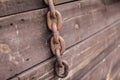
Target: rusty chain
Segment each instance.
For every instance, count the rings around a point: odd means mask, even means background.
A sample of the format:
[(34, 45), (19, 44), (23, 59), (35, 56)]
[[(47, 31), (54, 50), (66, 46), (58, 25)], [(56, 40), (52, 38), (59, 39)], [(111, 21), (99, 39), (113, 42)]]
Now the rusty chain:
[[(53, 35), (50, 42), (51, 43), (51, 47), (52, 53), (56, 56), (55, 71), (56, 75), (61, 78), (63, 78), (67, 76), (68, 75), (69, 67), (67, 63), (68, 62), (63, 61), (62, 58), (63, 53), (64, 55), (65, 48), (65, 44), (64, 40), (59, 34), (59, 32), (62, 27), (62, 18), (61, 14), (57, 9), (56, 11), (55, 6), (56, 0), (44, 0), (45, 3), (47, 3), (45, 4), (49, 6), (49, 10), (51, 11), (48, 11), (47, 16), (47, 20), (48, 28), (52, 31)], [(60, 68), (64, 69), (62, 74), (60, 74)]]

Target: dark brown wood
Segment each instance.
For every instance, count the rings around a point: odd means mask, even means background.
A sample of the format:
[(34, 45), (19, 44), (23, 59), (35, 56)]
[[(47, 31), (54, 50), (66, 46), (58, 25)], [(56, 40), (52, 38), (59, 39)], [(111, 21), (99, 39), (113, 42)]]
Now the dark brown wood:
[(120, 0), (102, 0), (102, 2), (106, 5), (112, 4), (120, 1)]
[[(51, 35), (49, 34), (51, 34), (46, 27), (46, 16), (47, 10), (45, 9), (39, 9), (41, 10), (37, 10), (29, 12), (19, 14), (6, 17), (2, 18), (0, 18), (0, 26), (1, 24), (0, 33), (1, 34), (0, 41), (1, 50), (0, 54), (3, 56), (0, 56), (1, 58), (0, 66), (1, 66), (0, 70), (2, 73), (0, 77), (2, 79), (10, 77), (20, 73), (29, 68), (33, 67), (39, 63), (43, 62), (44, 60), (48, 59), (53, 56), (50, 54), (48, 42)], [(61, 34), (65, 40), (67, 49), (68, 48), (71, 47), (79, 42), (84, 40), (88, 38), (97, 32), (102, 30), (112, 23), (118, 20), (120, 15), (119, 14), (120, 10), (119, 7), (119, 3), (117, 4), (107, 6), (103, 6), (103, 5), (104, 4), (99, 1), (91, 2), (88, 0), (89, 1), (76, 2), (65, 4), (57, 6), (57, 9), (62, 13), (64, 22), (63, 23), (63, 29), (61, 30)], [(80, 7), (80, 3), (82, 4)], [(73, 13), (75, 14), (70, 14)], [(11, 74), (6, 74), (9, 73)], [(77, 29), (76, 27), (77, 25)]]
[[(24, 12), (28, 11), (42, 8), (46, 7), (45, 2), (44, 4), (44, 0), (0, 0), (0, 16), (4, 16), (12, 14), (21, 13), (19, 12)], [(73, 1), (75, 0), (57, 0), (57, 4), (60, 4)]]
[[(28, 74), (30, 78), (35, 75), (39, 77), (44, 78), (44, 77), (40, 77), (44, 74), (46, 76), (47, 72), (50, 69), (54, 70), (53, 69), (53, 65), (54, 59), (47, 62), (49, 64), (43, 63), (43, 62), (51, 58), (52, 57), (51, 53), (49, 49), (49, 40), (51, 36), (51, 32), (47, 30), (46, 21), (46, 17), (47, 9), (42, 9), (36, 10), (30, 9), (36, 7), (32, 6), (28, 6), (29, 8), (21, 9), (19, 9), (18, 5), (11, 5), (15, 2), (21, 3), (21, 7), (23, 5), (23, 6), (30, 3), (28, 1), (23, 4), (24, 1), (27, 1), (25, 0), (21, 2), (16, 1), (12, 0), (6, 1), (6, 0), (2, 2), (1, 8), (1, 10), (4, 4), (8, 4), (12, 6), (5, 9), (9, 9), (11, 13), (2, 11), (2, 13), (12, 14), (11, 12), (16, 13), (17, 12), (26, 10), (24, 9), (33, 10), (33, 11), (26, 12), (1, 18), (0, 19), (0, 56), (0, 67), (1, 65), (0, 71), (1, 71), (0, 75), (0, 79), (5, 80), (8, 78), (15, 76), (18, 74), (22, 73), (30, 69), (32, 69), (32, 70), (30, 70), (30, 75)], [(91, 0), (86, 0), (84, 1), (78, 1), (70, 3), (68, 3), (56, 6), (57, 9), (62, 13), (63, 19), (63, 27), (60, 33), (65, 40), (66, 44), (66, 48), (68, 49), (81, 42), (87, 39), (105, 29), (111, 26), (108, 26), (116, 22), (120, 19), (120, 11), (119, 7), (120, 7), (119, 3), (107, 5), (103, 5), (105, 4), (99, 0), (89, 1)], [(32, 75), (31, 73), (33, 71), (37, 69), (33, 69), (33, 67), (34, 67), (38, 65), (39, 63), (44, 69), (41, 68), (41, 72), (37, 74), (33, 72)], [(102, 48), (101, 49), (99, 53), (107, 47), (101, 46), (102, 44), (102, 43), (96, 46), (96, 49), (100, 47)], [(103, 44), (107, 44), (111, 44), (117, 36), (110, 40), (112, 41)], [(79, 64), (78, 60), (71, 68), (73, 68)], [(76, 51), (72, 49), (70, 56), (72, 56), (72, 53), (77, 53)], [(86, 47), (92, 45), (92, 43), (95, 44), (91, 41), (90, 45), (87, 45), (87, 42), (85, 43)], [(58, 4), (60, 4), (65, 1), (61, 0)], [(20, 76), (20, 78), (25, 78), (27, 77)], [(80, 63), (83, 60), (85, 59), (80, 59)], [(79, 60), (79, 56), (75, 58)], [(69, 2), (71, 0), (64, 0)], [(43, 66), (45, 65), (49, 65), (47, 67)], [(54, 76), (53, 75), (51, 76), (50, 74), (50, 78)], [(92, 51), (91, 48), (90, 51)], [(48, 70), (45, 69), (48, 68)], [(46, 72), (43, 71), (46, 70)], [(29, 4), (32, 5), (34, 4)], [(16, 8), (11, 8), (14, 7)], [(84, 50), (84, 45), (83, 48)]]
[[(95, 79), (100, 80), (119, 80), (120, 78), (119, 74), (120, 70), (120, 43), (119, 45), (116, 49), (111, 52), (109, 56), (108, 56), (104, 59), (90, 71), (89, 70), (88, 74), (86, 74), (84, 78), (80, 80), (97, 80)], [(117, 77), (117, 79), (114, 78)]]
[[(20, 13), (23, 12), (27, 12), (28, 11), (40, 9), (46, 7), (46, 5), (45, 5), (43, 0), (0, 0), (0, 17), (3, 16), (14, 14)], [(120, 0), (98, 0), (101, 2), (105, 4), (106, 5), (107, 3), (107, 5), (115, 3), (119, 1)], [(65, 3), (63, 4), (70, 2), (77, 1), (79, 0), (57, 0), (57, 4), (56, 2), (57, 5), (61, 4)], [(83, 1), (85, 0), (81, 0)]]
[[(85, 69), (84, 68), (89, 65), (90, 66), (97, 64), (109, 54), (111, 50), (113, 50), (118, 44), (120, 37), (120, 21), (119, 21), (115, 23), (109, 27), (102, 31), (96, 34), (90, 38), (81, 43), (80, 43), (69, 49), (65, 52), (65, 54), (63, 58), (68, 61), (70, 68), (70, 72), (67, 78), (65, 78), (65, 80), (69, 79), (73, 80), (73, 79), (77, 80), (77, 78), (74, 78), (73, 75), (78, 71), (83, 69), (85, 70)], [(51, 60), (47, 60), (47, 61), (41, 64), (26, 72), (20, 75), (18, 75), (18, 78), (21, 80), (25, 80), (30, 79), (34, 77), (36, 79), (44, 80), (45, 79), (50, 80), (48, 79), (54, 78), (53, 80), (55, 79), (53, 71), (53, 64), (55, 59), (53, 57)], [(93, 64), (93, 61), (97, 61), (95, 62)], [(78, 79), (80, 79), (79, 76), (78, 77), (77, 75)], [(82, 74), (82, 71), (79, 72)], [(89, 71), (89, 69), (86, 70), (87, 71)], [(111, 47), (111, 48), (109, 47), (110, 45)], [(103, 52), (104, 50), (106, 51), (104, 52)], [(108, 49), (106, 50), (104, 49)], [(100, 60), (97, 60), (98, 59)], [(93, 65), (90, 65), (91, 64)]]

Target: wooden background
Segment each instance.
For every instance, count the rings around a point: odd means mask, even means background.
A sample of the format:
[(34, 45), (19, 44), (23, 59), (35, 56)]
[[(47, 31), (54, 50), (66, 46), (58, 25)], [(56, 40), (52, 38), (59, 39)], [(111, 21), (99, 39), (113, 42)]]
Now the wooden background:
[[(119, 0), (58, 0), (56, 5), (56, 9), (57, 9), (61, 12), (63, 19), (63, 25), (62, 29), (60, 33), (65, 40), (66, 46), (66, 51), (64, 57), (64, 59), (68, 61), (70, 67), (70, 71), (69, 76), (62, 80), (116, 80), (120, 80), (120, 53), (120, 4)], [(55, 80), (59, 79), (54, 75), (53, 67), (55, 59), (51, 53), (49, 46), (49, 40), (52, 35), (48, 29), (46, 23), (46, 15), (48, 10), (46, 5), (44, 4), (43, 0), (0, 0), (0, 80), (39, 80)]]

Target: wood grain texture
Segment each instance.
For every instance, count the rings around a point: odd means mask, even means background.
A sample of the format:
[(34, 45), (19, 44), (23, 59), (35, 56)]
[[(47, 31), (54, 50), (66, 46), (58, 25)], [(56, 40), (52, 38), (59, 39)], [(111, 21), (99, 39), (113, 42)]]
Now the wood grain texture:
[[(52, 57), (51, 53), (49, 49), (49, 43), (48, 43), (51, 36), (51, 34), (48, 30), (46, 26), (46, 17), (47, 9), (39, 9), (41, 10), (37, 10), (19, 14), (6, 17), (2, 18), (0, 18), (0, 44), (0, 53), (1, 57), (0, 66), (1, 66), (0, 71), (2, 72), (0, 78), (4, 80), (5, 79), (20, 73), (27, 69), (28, 69)], [(57, 6), (56, 8), (62, 13), (63, 17), (63, 27), (60, 33), (65, 40), (66, 44), (66, 48), (69, 48), (78, 43), (88, 38), (97, 32), (102, 30), (110, 25), (110, 23), (114, 23), (115, 21), (119, 20), (120, 14), (119, 3), (106, 6), (101, 3), (101, 1), (95, 0), (92, 2), (88, 0), (80, 2), (82, 1), (65, 4)], [(77, 24), (78, 28), (76, 29), (75, 25), (76, 26)], [(6, 74), (9, 73), (11, 74)]]
[[(44, 0), (0, 0), (0, 16), (4, 16), (18, 13), (23, 12), (34, 10), (46, 7), (45, 2), (44, 4)], [(75, 1), (73, 0), (57, 0), (57, 4), (60, 4), (72, 1)]]
[[(64, 80), (76, 80), (80, 79), (80, 74), (82, 74), (84, 69), (84, 72), (87, 72), (91, 69), (89, 68), (88, 67), (92, 66), (92, 67), (103, 59), (108, 55), (109, 55), (110, 51), (114, 49), (118, 44), (120, 37), (120, 21), (117, 22), (104, 30), (96, 34), (90, 38), (86, 40), (81, 43), (78, 44), (71, 48), (66, 51), (64, 56), (63, 58), (67, 61), (68, 61), (70, 68), (70, 72), (67, 78), (63, 79)], [(20, 75), (18, 75), (18, 78), (21, 80), (25, 80), (34, 78), (36, 80), (36, 79), (45, 80), (45, 79), (49, 80), (53, 79), (51, 80), (57, 79), (54, 75), (53, 67), (54, 61), (56, 59), (52, 58), (51, 60), (48, 60), (45, 62), (24, 73)], [(77, 74), (76, 79), (74, 74), (78, 72), (78, 71), (80, 72), (79, 77)], [(105, 51), (105, 52), (102, 51), (106, 50)], [(112, 47), (109, 47), (110, 46)], [(87, 70), (86, 68), (87, 67)]]
[(120, 1), (120, 0), (102, 0), (103, 3), (107, 5), (115, 3)]
[[(120, 78), (119, 74), (120, 72), (120, 44), (119, 44), (116, 49), (113, 50), (110, 54), (110, 55), (103, 59), (105, 60), (102, 61), (91, 70), (88, 72), (89, 73), (85, 75), (83, 79), (80, 80), (95, 80), (97, 77), (97, 80), (119, 80)], [(117, 79), (114, 78), (118, 77), (117, 78)]]
[[(8, 15), (15, 14), (23, 12), (27, 12), (28, 11), (40, 9), (46, 7), (46, 5), (45, 5), (43, 0), (0, 0), (0, 16), (4, 16)], [(84, 0), (57, 0), (57, 4), (56, 2), (57, 5), (61, 4), (65, 3), (64, 4), (69, 2), (82, 1), (86, 1)], [(120, 0), (98, 0), (101, 2), (105, 4), (106, 5), (112, 4), (117, 2), (120, 1)], [(92, 3), (94, 0), (91, 0)]]

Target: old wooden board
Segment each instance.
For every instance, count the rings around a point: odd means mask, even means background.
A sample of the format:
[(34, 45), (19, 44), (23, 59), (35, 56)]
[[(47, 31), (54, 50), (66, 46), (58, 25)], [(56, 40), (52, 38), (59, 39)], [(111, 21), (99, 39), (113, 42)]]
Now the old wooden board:
[[(119, 21), (115, 23), (109, 27), (102, 31), (101, 31), (98, 33), (94, 35), (90, 38), (80, 43), (69, 49), (65, 52), (64, 59), (68, 61), (70, 68), (70, 72), (67, 78), (63, 79), (64, 80), (77, 80), (81, 78), (79, 77), (81, 77), (91, 69), (90, 67), (92, 67), (99, 63), (102, 60), (118, 45), (119, 42), (120, 44), (120, 21)], [(30, 70), (26, 71), (26, 72), (21, 74), (17, 76), (19, 78), (17, 79), (23, 80), (32, 79), (34, 78), (35, 80), (39, 79), (42, 80), (51, 80), (53, 77), (53, 80), (55, 79), (53, 68), (54, 62), (55, 59), (53, 58), (49, 60), (48, 60), (43, 63), (38, 65), (38, 66), (35, 67)], [(75, 78), (75, 72), (76, 74), (79, 70), (80, 75)]]
[[(0, 0), (0, 16), (3, 16), (13, 14), (22, 12), (27, 11), (38, 9), (46, 7), (45, 2), (44, 4), (44, 0)], [(57, 0), (57, 4), (60, 4), (73, 1), (75, 0)]]
[[(45, 9), (39, 9), (41, 10), (37, 10), (19, 14), (6, 17), (2, 18), (0, 18), (0, 44), (0, 54), (1, 60), (0, 64), (1, 68), (0, 67), (1, 74), (0, 78), (5, 79), (20, 73), (27, 69), (31, 68), (40, 63), (52, 57), (52, 54), (51, 56), (49, 48), (49, 44), (48, 42), (51, 35), (49, 34), (51, 34), (48, 30), (46, 24), (46, 17), (47, 10)], [(62, 13), (64, 22), (63, 23), (63, 27), (61, 31), (61, 35), (64, 37), (66, 44), (67, 49), (80, 42), (88, 38), (99, 31), (100, 31), (110, 26), (107, 26), (119, 20), (120, 16), (119, 11), (120, 13), (119, 4), (119, 3), (108, 5), (110, 6), (106, 6), (101, 3), (101, 1), (95, 0), (92, 2), (88, 0), (85, 1), (82, 1), (74, 2), (57, 6), (56, 8)], [(83, 4), (81, 8), (80, 4)], [(70, 14), (73, 13), (75, 14)], [(6, 74), (9, 73), (11, 74)]]
[(90, 71), (89, 70), (88, 74), (85, 75), (84, 78), (80, 79), (83, 80), (97, 80), (95, 79), (100, 80), (120, 80), (120, 74), (119, 76), (120, 70), (120, 44), (116, 49), (111, 52), (110, 55), (103, 59), (105, 60), (102, 61)]
[[(18, 13), (29, 11), (38, 9), (46, 7), (46, 5), (45, 5), (43, 0), (0, 0), (0, 16), (4, 16)], [(56, 1), (57, 3), (55, 4), (59, 5), (57, 4), (62, 4), (65, 3), (63, 4), (70, 2), (77, 1), (79, 0), (58, 0)], [(112, 3), (112, 5), (115, 1), (116, 2), (120, 0), (98, 0), (105, 4), (109, 4)], [(85, 0), (81, 0), (83, 1)]]
[(120, 0), (102, 0), (103, 3), (107, 5), (115, 3), (120, 1)]

